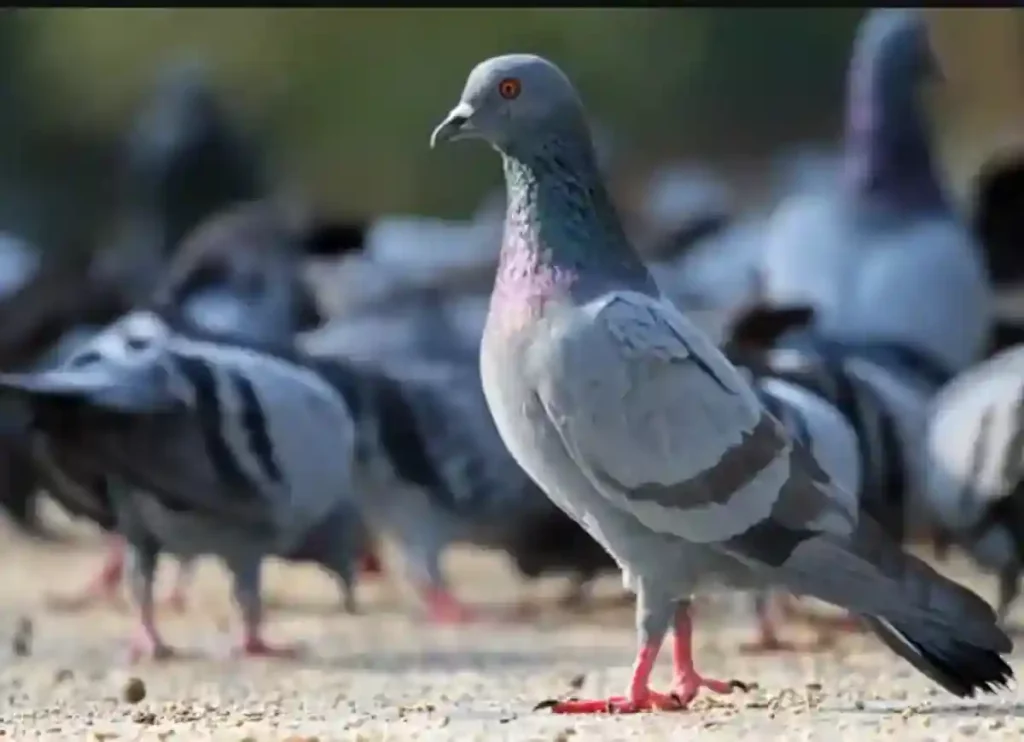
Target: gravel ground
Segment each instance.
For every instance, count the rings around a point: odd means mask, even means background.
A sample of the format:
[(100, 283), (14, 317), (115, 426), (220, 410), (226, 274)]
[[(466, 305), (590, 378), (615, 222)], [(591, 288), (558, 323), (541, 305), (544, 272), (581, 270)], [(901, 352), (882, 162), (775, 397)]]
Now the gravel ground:
[[(265, 589), (272, 606), (268, 636), (305, 642), (308, 658), (299, 661), (239, 660), (229, 656), (234, 616), (227, 598), (225, 576), (215, 562), (201, 566), (187, 615), (164, 617), (167, 640), (199, 656), (166, 664), (127, 665), (123, 641), (131, 625), (129, 614), (105, 606), (71, 616), (46, 608), (46, 595), (80, 584), (99, 560), (96, 538), (82, 538), (68, 545), (40, 546), (0, 533), (0, 654), (0, 735), (15, 740), (186, 740), (276, 741), (521, 740), (680, 740), (690, 731), (704, 740), (865, 740), (1021, 739), (1024, 734), (1024, 696), (1016, 688), (998, 697), (962, 702), (936, 689), (868, 637), (844, 637), (833, 651), (795, 656), (747, 657), (736, 654), (736, 644), (749, 636), (749, 621), (733, 599), (717, 598), (702, 606), (698, 626), (698, 664), (709, 674), (757, 682), (757, 690), (733, 697), (702, 698), (688, 712), (607, 718), (566, 718), (530, 710), (537, 701), (572, 692), (608, 694), (625, 686), (634, 642), (631, 609), (614, 606), (619, 586), (612, 578), (599, 585), (594, 612), (579, 617), (548, 607), (529, 625), (492, 624), (457, 628), (420, 626), (404, 591), (390, 583), (366, 584), (362, 591), (363, 616), (340, 615), (334, 585), (314, 569), (271, 564)], [(523, 594), (498, 557), (461, 551), (450, 559), (454, 584), (470, 601), (506, 605)], [(561, 586), (556, 580), (533, 591), (541, 605), (551, 606)], [(954, 573), (990, 589), (992, 583), (955, 564)], [(124, 697), (142, 681), (146, 698), (133, 704)], [(659, 683), (668, 681), (667, 660), (659, 668)]]

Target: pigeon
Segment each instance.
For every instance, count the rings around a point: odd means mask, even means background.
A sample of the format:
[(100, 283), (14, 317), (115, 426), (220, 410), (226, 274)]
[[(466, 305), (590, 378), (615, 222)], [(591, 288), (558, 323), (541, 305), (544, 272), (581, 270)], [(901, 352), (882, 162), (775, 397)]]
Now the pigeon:
[[(482, 61), (470, 73), (458, 103), (434, 130), (430, 143), (472, 138), (485, 140), (502, 155), (508, 200), (504, 237), (481, 352), (482, 387), (500, 435), (513, 457), (548, 496), (607, 549), (623, 569), (624, 583), (636, 593), (639, 647), (626, 695), (606, 699), (553, 701), (542, 704), (558, 713), (630, 712), (687, 707), (702, 689), (725, 694), (748, 685), (703, 677), (694, 665), (690, 605), (693, 594), (714, 579), (739, 588), (771, 585), (860, 613), (889, 648), (951, 693), (964, 697), (1005, 686), (1013, 672), (1000, 655), (1012, 650), (1012, 642), (996, 624), (994, 612), (982, 599), (903, 551), (858, 507), (854, 496), (832, 480), (810, 450), (788, 434), (730, 362), (660, 291), (630, 243), (597, 167), (581, 99), (566, 75), (552, 62), (531, 54), (511, 54)], [(651, 690), (648, 679), (668, 629), (675, 635), (673, 688), (668, 695)]]
[[(755, 303), (733, 318), (724, 352), (749, 378), (765, 407), (783, 424), (791, 436), (818, 450), (826, 471), (849, 492), (855, 493), (860, 507), (884, 529), (889, 538), (902, 543), (915, 526), (934, 522), (926, 501), (914, 495), (923, 491), (924, 475), (916, 442), (922, 435), (906, 421), (914, 420), (899, 392), (913, 392), (864, 360), (821, 358), (795, 350), (778, 350), (773, 347), (783, 333), (809, 322), (814, 312), (808, 307), (778, 307)], [(802, 648), (779, 639), (769, 600), (760, 592), (754, 597), (760, 635), (757, 640), (742, 647), (745, 652), (792, 651)], [(836, 629), (858, 631), (862, 624), (855, 619), (838, 621), (799, 612), (788, 603), (782, 603), (789, 617), (799, 617), (823, 630), (813, 648), (829, 647)], [(923, 399), (909, 410), (924, 410)], [(892, 408), (904, 412), (902, 417), (892, 413)], [(846, 463), (847, 469), (836, 468)]]
[(1024, 345), (1007, 350), (963, 373), (940, 391), (933, 403), (927, 441), (925, 497), (932, 503), (941, 532), (945, 539), (962, 547), (979, 565), (998, 574), (999, 588), (997, 614), (1004, 622), (1020, 590), (1020, 579), (1024, 564), (1024, 407)]
[(992, 296), (981, 251), (950, 205), (939, 184), (926, 131), (919, 86), (935, 68), (920, 10), (888, 8), (869, 11), (857, 32), (849, 74), (842, 182), (830, 191), (799, 195), (780, 204), (766, 227), (762, 258), (764, 299), (777, 304), (809, 304), (817, 315), (811, 331), (798, 339), (802, 343), (826, 342), (834, 352), (860, 356), (891, 355), (899, 366), (937, 388), (978, 359), (985, 349), (992, 315)]
[(351, 383), (345, 368), (304, 362), (298, 355), (184, 332), (150, 311), (133, 312), (93, 339), (59, 369), (4, 375), (0, 380), (6, 405), (24, 421), (46, 450), (51, 466), (80, 484), (89, 475), (104, 480), (118, 530), (125, 536), (133, 557), (131, 587), (140, 612), (140, 631), (133, 646), (133, 656), (169, 656), (172, 650), (161, 639), (154, 622), (152, 586), (160, 551), (187, 556), (217, 554), (234, 577), (234, 593), (243, 616), (243, 652), (264, 655), (291, 654), (292, 647), (274, 647), (263, 640), (259, 582), (260, 564), (265, 555), (312, 559), (311, 548), (319, 548), (318, 560), (337, 575), (351, 595), (354, 561), (361, 548), (361, 522), (352, 503), (352, 465), (355, 441), (352, 418), (344, 391)]
[[(183, 242), (157, 288), (150, 306), (166, 319), (192, 329), (237, 341), (290, 347), (297, 332), (311, 328), (322, 320), (315, 298), (299, 277), (298, 263), (311, 236), (289, 221), (281, 205), (267, 199), (233, 205), (205, 219)], [(115, 600), (122, 579), (125, 552), (120, 537), (113, 535), (103, 567), (83, 591), (71, 597), (58, 597), (53, 604), (63, 609), (81, 609), (99, 600)], [(75, 327), (76, 332), (51, 354), (50, 366), (60, 365), (100, 330)], [(185, 589), (192, 569), (187, 558), (182, 563), (167, 605), (178, 612), (185, 608)]]
[[(430, 304), (420, 300), (413, 313), (404, 315), (408, 326), (391, 325), (406, 341), (404, 345), (376, 342), (387, 335), (383, 326), (356, 325), (363, 334), (345, 333), (326, 327), (300, 338), (300, 347), (315, 357), (327, 357), (352, 365), (361, 381), (353, 393), (353, 415), (364, 455), (356, 465), (357, 492), (364, 513), (373, 529), (393, 538), (404, 557), (408, 577), (426, 604), (428, 620), (441, 623), (463, 622), (482, 618), (482, 613), (463, 604), (451, 592), (440, 566), (444, 551), (451, 543), (462, 542), (506, 552), (521, 575), (530, 580), (551, 573), (568, 573), (574, 584), (562, 603), (580, 608), (591, 580), (614, 565), (604, 550), (550, 502), (509, 455), (496, 430), (482, 394), (478, 363), (479, 339), (455, 329), (438, 297)], [(437, 338), (458, 338), (443, 348)], [(531, 609), (525, 603), (519, 606), (520, 615)], [(340, 318), (330, 324), (346, 325), (348, 320)]]
[(262, 198), (268, 191), (268, 172), (256, 147), (239, 128), (211, 84), (209, 71), (198, 59), (181, 58), (161, 70), (151, 96), (144, 103), (130, 128), (125, 146), (120, 197), (111, 241), (101, 252), (93, 270), (97, 280), (120, 288), (134, 307), (148, 301), (159, 284), (168, 259), (186, 236), (202, 221), (230, 204)]
[(316, 327), (324, 320), (310, 289), (305, 284), (300, 272), (303, 243), (300, 224), (291, 224), (282, 206), (268, 200), (232, 204), (199, 224), (183, 243), (156, 293), (154, 302), (161, 312), (177, 311), (179, 321), (242, 341), (290, 344), (296, 333)]

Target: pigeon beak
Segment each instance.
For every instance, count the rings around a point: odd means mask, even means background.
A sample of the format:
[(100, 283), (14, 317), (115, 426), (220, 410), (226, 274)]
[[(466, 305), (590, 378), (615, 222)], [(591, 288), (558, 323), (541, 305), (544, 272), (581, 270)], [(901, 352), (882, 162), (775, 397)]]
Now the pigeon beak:
[(470, 120), (475, 112), (470, 103), (460, 102), (436, 128), (431, 135), (430, 144), (431, 149), (435, 148), (438, 143), (453, 141), (470, 136), (475, 130)]

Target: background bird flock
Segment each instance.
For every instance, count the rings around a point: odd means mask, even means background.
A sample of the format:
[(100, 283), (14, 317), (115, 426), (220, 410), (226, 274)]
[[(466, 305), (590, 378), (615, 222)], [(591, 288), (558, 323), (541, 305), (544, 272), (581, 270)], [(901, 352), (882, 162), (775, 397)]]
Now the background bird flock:
[[(285, 171), (211, 82), (209, 67), (189, 56), (163, 67), (129, 120), (106, 227), (74, 249), (44, 249), (12, 227), (0, 239), (0, 441), (8, 564), (29, 576), (39, 563), (95, 559), (96, 576), (86, 585), (46, 584), (47, 597), (5, 608), (15, 657), (61, 653), (32, 627), (48, 620), (82, 627), (74, 642), (88, 646), (90, 619), (129, 601), (128, 663), (139, 676), (196, 655), (215, 666), (230, 662), (201, 635), (182, 645), (164, 638), (163, 622), (203, 611), (192, 576), (211, 556), (229, 576), (235, 659), (286, 676), (323, 659), (317, 635), (291, 646), (267, 638), (265, 563), (318, 565), (338, 586), (337, 611), (316, 621), (374, 626), (382, 586), (397, 589), (409, 630), (429, 636), (448, 623), (522, 648), (514, 634), (551, 625), (626, 628), (635, 601), (640, 644), (628, 691), (595, 701), (576, 699), (583, 675), (555, 699), (528, 686), (502, 691), (504, 713), (532, 715), (698, 710), (715, 726), (719, 707), (755, 714), (758, 683), (704, 679), (689, 640), (695, 616), (736, 616), (750, 637), (729, 635), (725, 651), (757, 656), (754, 673), (792, 652), (834, 657), (868, 631), (935, 685), (957, 696), (1006, 692), (1016, 661), (1010, 651), (1024, 555), (1024, 333), (1002, 309), (1020, 272), (1012, 176), (963, 205), (963, 184), (952, 188), (920, 90), (958, 66), (945, 21), (909, 9), (865, 12), (851, 41), (843, 123), (834, 150), (786, 152), (769, 209), (747, 208), (709, 166), (657, 164), (628, 207), (615, 205), (624, 134), (597, 123), (605, 113), (575, 97), (572, 64), (525, 55), (493, 58), (449, 81), (433, 102), (438, 126), (430, 142), (483, 138), (503, 154), (507, 191), (482, 194), (475, 214), (463, 221), (383, 214), (360, 220), (339, 219)], [(522, 585), (481, 578), (506, 599), (481, 605), (463, 596), (493, 556), (508, 564)], [(646, 686), (661, 638), (674, 633), (672, 692), (661, 696)], [(103, 532), (103, 555), (69, 539), (65, 517)], [(1020, 709), (996, 695), (978, 705), (1009, 730)], [(32, 701), (11, 696), (0, 722), (25, 729)], [(353, 738), (340, 716), (360, 713), (357, 702), (319, 727), (326, 737)], [(383, 634), (359, 649), (372, 665), (395, 644)], [(602, 673), (613, 663), (595, 643), (581, 670)], [(551, 577), (565, 582), (559, 595), (533, 594), (532, 583)], [(125, 652), (103, 643), (88, 649), (115, 665)], [(992, 577), (998, 593), (992, 610), (976, 596)], [(166, 594), (155, 577), (160, 562), (175, 565)], [(952, 550), (972, 566), (943, 578)], [(137, 704), (147, 693), (136, 677), (124, 697)], [(424, 688), (425, 704), (445, 703), (443, 689)], [(845, 610), (835, 615), (800, 598), (812, 596)], [(627, 671), (611, 670), (608, 690), (626, 685)], [(749, 608), (721, 608), (722, 592)]]

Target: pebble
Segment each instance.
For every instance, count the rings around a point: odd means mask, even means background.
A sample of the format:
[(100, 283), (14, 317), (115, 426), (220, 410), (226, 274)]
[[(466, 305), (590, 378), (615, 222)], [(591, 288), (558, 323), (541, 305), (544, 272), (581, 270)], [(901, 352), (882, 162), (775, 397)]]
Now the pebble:
[(147, 691), (145, 684), (139, 677), (131, 677), (126, 682), (122, 691), (122, 697), (124, 701), (133, 704), (139, 703), (146, 697)]

